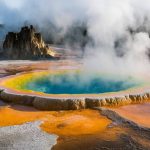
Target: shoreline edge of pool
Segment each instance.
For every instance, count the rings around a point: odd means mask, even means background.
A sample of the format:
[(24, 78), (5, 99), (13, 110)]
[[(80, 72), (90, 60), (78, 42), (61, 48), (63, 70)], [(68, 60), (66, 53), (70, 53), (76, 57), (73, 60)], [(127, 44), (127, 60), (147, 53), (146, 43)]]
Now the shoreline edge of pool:
[(30, 91), (24, 91), (12, 89), (2, 84), (6, 80), (17, 77), (24, 74), (29, 74), (27, 73), (22, 73), (18, 74), (2, 78), (0, 81), (0, 97), (2, 101), (18, 104), (30, 106), (32, 106), (40, 110), (72, 110), (85, 109), (98, 107), (107, 106), (113, 107), (131, 104), (141, 103), (149, 101), (150, 97), (150, 93), (149, 86), (143, 86), (135, 88), (128, 89), (123, 91), (106, 93), (98, 94), (47, 94), (39, 92)]

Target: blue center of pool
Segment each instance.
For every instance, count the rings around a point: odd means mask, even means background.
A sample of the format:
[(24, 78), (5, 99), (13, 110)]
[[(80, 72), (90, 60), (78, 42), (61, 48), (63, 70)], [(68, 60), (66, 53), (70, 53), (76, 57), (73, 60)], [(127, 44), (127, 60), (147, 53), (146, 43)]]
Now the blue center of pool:
[(138, 85), (139, 84), (129, 78), (123, 79), (116, 79), (117, 77), (113, 78), (115, 79), (109, 78), (107, 76), (107, 78), (99, 76), (86, 77), (85, 75), (75, 74), (71, 75), (67, 74), (62, 74), (60, 75), (49, 75), (34, 79), (31, 81), (25, 84), (23, 88), (24, 89), (40, 92), (51, 94), (94, 94), (111, 92), (115, 92), (125, 90), (134, 87)]

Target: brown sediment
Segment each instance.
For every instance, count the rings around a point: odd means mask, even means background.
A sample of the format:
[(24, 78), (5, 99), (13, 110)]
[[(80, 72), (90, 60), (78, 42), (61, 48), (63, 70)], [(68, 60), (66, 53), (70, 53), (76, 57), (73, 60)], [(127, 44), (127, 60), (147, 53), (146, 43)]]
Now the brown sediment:
[(82, 135), (74, 136), (59, 136), (58, 141), (57, 139), (57, 144), (51, 149), (54, 150), (79, 150), (77, 149), (84, 150), (88, 150), (105, 149), (111, 149), (111, 148), (115, 149), (120, 149), (125, 147), (125, 142), (121, 141), (121, 139), (119, 137), (120, 135), (125, 133), (126, 131), (127, 133), (127, 129), (119, 128), (121, 127), (118, 127), (114, 128), (108, 128), (102, 132), (98, 132), (93, 134)]
[[(150, 139), (147, 139), (144, 134), (139, 131), (140, 132), (135, 132), (135, 131), (129, 128), (119, 127), (114, 127), (109, 129), (104, 131), (105, 132), (89, 135), (84, 136), (66, 137), (60, 137), (57, 144), (51, 149), (54, 150), (78, 150), (76, 149), (85, 150), (127, 150), (149, 150), (150, 146), (149, 142), (150, 140)], [(111, 138), (115, 135), (115, 139)]]

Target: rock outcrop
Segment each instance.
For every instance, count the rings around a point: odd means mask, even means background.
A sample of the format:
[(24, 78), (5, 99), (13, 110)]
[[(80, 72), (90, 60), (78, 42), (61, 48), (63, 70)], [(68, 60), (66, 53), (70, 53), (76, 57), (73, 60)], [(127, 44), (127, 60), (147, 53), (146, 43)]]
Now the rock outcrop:
[(6, 36), (5, 40), (3, 44), (3, 54), (6, 58), (13, 59), (26, 59), (47, 58), (51, 58), (55, 57), (55, 52), (46, 45), (42, 38), (41, 34), (36, 32), (34, 27), (31, 25), (30, 27), (26, 26), (21, 28), (21, 30), (19, 33), (9, 32)]

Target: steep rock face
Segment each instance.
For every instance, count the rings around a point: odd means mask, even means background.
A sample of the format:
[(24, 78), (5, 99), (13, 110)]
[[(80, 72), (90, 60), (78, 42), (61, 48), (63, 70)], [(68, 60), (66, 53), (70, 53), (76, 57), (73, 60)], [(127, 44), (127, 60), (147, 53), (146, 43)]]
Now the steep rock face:
[(55, 52), (51, 49), (45, 44), (40, 33), (36, 33), (36, 32), (33, 26), (32, 25), (29, 27), (22, 27), (20, 32), (19, 33), (9, 32), (6, 36), (5, 40), (3, 44), (3, 55), (8, 58), (15, 59), (25, 59), (42, 58), (48, 58), (55, 57)]

